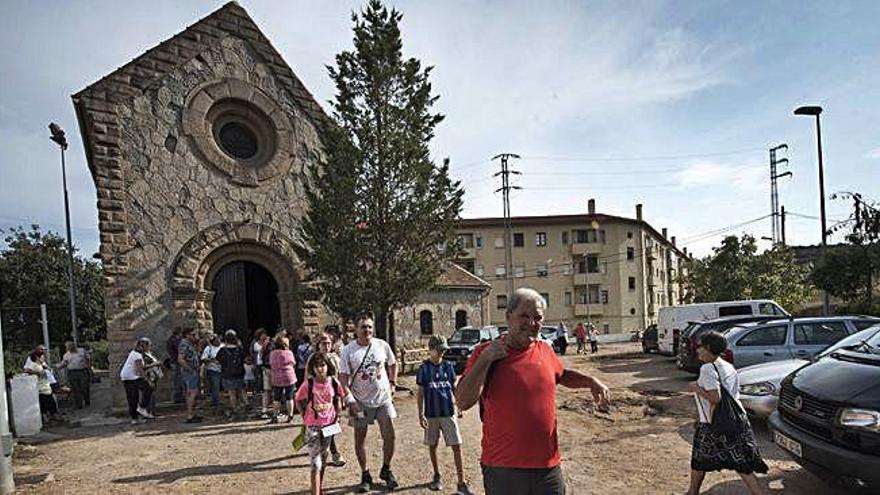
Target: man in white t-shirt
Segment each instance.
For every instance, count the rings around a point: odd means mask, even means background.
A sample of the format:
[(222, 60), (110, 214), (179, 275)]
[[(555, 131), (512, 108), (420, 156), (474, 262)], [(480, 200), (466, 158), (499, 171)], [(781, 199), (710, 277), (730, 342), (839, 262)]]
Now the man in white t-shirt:
[(357, 338), (345, 346), (341, 352), (339, 374), (340, 382), (349, 392), (349, 405), (355, 436), (355, 449), (357, 458), (362, 471), (362, 476), (358, 491), (364, 493), (372, 489), (372, 478), (366, 464), (365, 440), (368, 428), (374, 421), (378, 421), (381, 435), (383, 439), (383, 464), (379, 477), (385, 482), (388, 489), (394, 489), (399, 485), (390, 468), (395, 446), (395, 434), (393, 420), (397, 415), (393, 402), (393, 392), (396, 385), (397, 367), (395, 356), (390, 346), (383, 340), (373, 337), (374, 323), (372, 317), (364, 316), (357, 319), (356, 333)]

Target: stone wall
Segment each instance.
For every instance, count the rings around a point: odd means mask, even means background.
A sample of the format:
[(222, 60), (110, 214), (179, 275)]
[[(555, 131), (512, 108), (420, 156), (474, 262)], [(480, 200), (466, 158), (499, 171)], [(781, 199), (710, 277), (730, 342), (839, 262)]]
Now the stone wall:
[(455, 313), (460, 310), (467, 311), (467, 325), (479, 327), (488, 324), (481, 315), (483, 314), (483, 291), (478, 289), (455, 289), (449, 288), (428, 292), (419, 297), (418, 302), (410, 306), (395, 311), (395, 324), (398, 346), (404, 348), (426, 347), (430, 335), (422, 335), (420, 329), (420, 313), (425, 310), (431, 311), (433, 318), (433, 334), (448, 337), (455, 331)]

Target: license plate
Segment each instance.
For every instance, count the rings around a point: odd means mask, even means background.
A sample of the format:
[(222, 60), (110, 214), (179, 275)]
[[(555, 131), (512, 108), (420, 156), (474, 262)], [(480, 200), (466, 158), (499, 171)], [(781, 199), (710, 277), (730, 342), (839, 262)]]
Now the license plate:
[(782, 434), (777, 431), (774, 431), (774, 442), (786, 450), (799, 457), (802, 457), (802, 449), (800, 443)]

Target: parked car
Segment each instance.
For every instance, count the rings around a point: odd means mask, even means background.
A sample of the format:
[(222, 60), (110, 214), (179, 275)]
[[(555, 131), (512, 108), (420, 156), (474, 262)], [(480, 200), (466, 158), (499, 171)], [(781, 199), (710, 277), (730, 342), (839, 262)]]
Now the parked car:
[(746, 410), (750, 415), (761, 418), (768, 418), (777, 407), (779, 392), (782, 380), (789, 374), (813, 361), (824, 358), (839, 349), (849, 347), (871, 339), (880, 334), (880, 325), (875, 325), (848, 336), (827, 348), (815, 356), (812, 360), (792, 359), (759, 364), (742, 368), (738, 372), (740, 400)]
[(843, 338), (858, 331), (868, 325), (880, 323), (880, 319), (860, 316), (840, 316), (838, 317), (822, 317), (800, 318), (767, 321), (756, 324), (747, 324), (729, 329), (725, 335), (728, 343), (728, 351), (732, 362), (737, 369), (765, 362), (776, 361), (796, 358), (807, 359)]
[(539, 339), (545, 341), (552, 346), (555, 353), (560, 353), (556, 335), (557, 335), (557, 327), (544, 325), (541, 328), (539, 332)]
[(741, 300), (737, 301), (712, 302), (661, 307), (658, 313), (658, 336), (659, 352), (668, 355), (677, 356), (681, 334), (691, 322), (705, 321), (724, 317), (748, 315), (789, 316), (787, 312), (772, 300)]
[(498, 327), (490, 326), (479, 328), (466, 326), (460, 328), (454, 332), (447, 342), (449, 347), (444, 354), (444, 358), (452, 363), (457, 372), (461, 372), (464, 368), (468, 358), (476, 346), (482, 342), (490, 341), (499, 336)]
[(694, 373), (698, 373), (701, 365), (696, 351), (699, 340), (702, 335), (710, 331), (717, 331), (723, 333), (730, 328), (747, 323), (773, 320), (779, 318), (775, 316), (755, 315), (727, 317), (693, 323), (684, 329), (681, 335), (678, 355), (676, 361), (678, 368)]
[(645, 329), (642, 335), (642, 340), (641, 338), (643, 352), (646, 353), (655, 352), (659, 352), (659, 347), (657, 337), (657, 327), (654, 323)]
[(790, 453), (796, 462), (822, 478), (839, 482), (853, 489), (859, 489), (872, 493), (880, 493), (880, 334), (870, 338), (836, 350), (825, 357), (790, 374), (782, 381), (778, 409), (770, 417), (769, 422), (775, 443)]

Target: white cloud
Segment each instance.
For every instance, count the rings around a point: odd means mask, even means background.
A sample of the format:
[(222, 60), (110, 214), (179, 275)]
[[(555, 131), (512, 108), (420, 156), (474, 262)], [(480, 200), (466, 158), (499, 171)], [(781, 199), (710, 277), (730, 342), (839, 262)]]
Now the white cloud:
[(871, 159), (880, 159), (880, 147), (879, 147), (872, 150), (868, 151), (865, 155), (866, 158)]
[(760, 166), (734, 166), (708, 161), (695, 161), (676, 174), (676, 182), (682, 187), (730, 185), (743, 192), (762, 192), (768, 190), (767, 176), (768, 172)]

